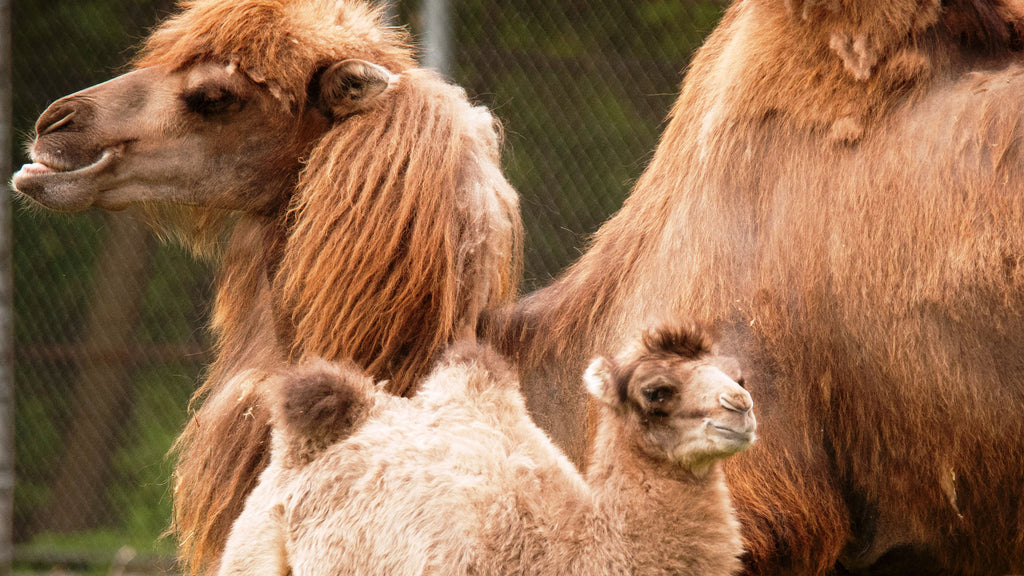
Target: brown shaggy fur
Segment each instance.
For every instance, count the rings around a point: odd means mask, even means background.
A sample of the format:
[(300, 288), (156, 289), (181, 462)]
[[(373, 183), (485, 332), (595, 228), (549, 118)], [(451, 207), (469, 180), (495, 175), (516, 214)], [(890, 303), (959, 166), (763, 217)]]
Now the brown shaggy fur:
[[(587, 378), (604, 412), (587, 482), (529, 418), (512, 372), (492, 349), (471, 344), (456, 344), (412, 399), (396, 398), (374, 390), (371, 380), (351, 366), (314, 361), (289, 370), (277, 384), (273, 459), (233, 528), (219, 573), (223, 576), (387, 574), (598, 576), (663, 574), (725, 576), (740, 568), (741, 540), (718, 461), (746, 448), (753, 439), (755, 426), (749, 394), (715, 367), (707, 349), (688, 346), (678, 356), (676, 344), (707, 341), (689, 327), (660, 330), (614, 359), (600, 358)], [(345, 420), (342, 437), (328, 423)], [(330, 405), (326, 410), (295, 409), (307, 405)], [(735, 432), (722, 433), (710, 423), (733, 427)], [(721, 403), (720, 397), (731, 398), (732, 409)]]
[[(388, 392), (407, 395), (450, 341), (473, 334), (481, 309), (508, 302), (518, 281), (521, 227), (516, 196), (499, 171), (499, 130), (488, 111), (470, 104), (465, 93), (430, 71), (415, 69), (405, 32), (385, 26), (379, 10), (354, 0), (193, 0), (155, 30), (142, 47), (133, 72), (58, 101), (41, 116), (33, 149), (35, 164), (15, 178), (15, 185), (44, 205), (63, 210), (142, 204), (157, 227), (192, 244), (197, 251), (221, 256), (212, 324), (218, 357), (193, 402), (199, 406), (177, 443), (174, 526), (184, 564), (194, 573), (214, 566), (231, 524), (268, 458), (269, 414), (262, 399), (265, 376), (284, 363), (311, 355), (332, 359), (350, 358), (387, 383)], [(326, 82), (355, 70), (373, 76), (363, 88)], [(94, 182), (142, 173), (121, 189)], [(253, 160), (252, 150), (269, 160)]]
[(757, 574), (827, 574), (839, 567), (855, 574), (876, 571), (960, 574), (997, 574), (1024, 571), (1024, 410), (1024, 122), (1024, 64), (1021, 60), (1022, 9), (1018, 2), (969, 0), (823, 1), (746, 0), (735, 3), (696, 56), (653, 161), (620, 212), (598, 231), (588, 252), (553, 286), (530, 295), (492, 327), (502, 349), (518, 357), (526, 398), (539, 423), (578, 459), (583, 452), (586, 400), (574, 377), (590, 354), (619, 346), (620, 335), (656, 316), (694, 317), (717, 328), (724, 351), (739, 357), (762, 416), (762, 443), (725, 466), (748, 546), (747, 570)]

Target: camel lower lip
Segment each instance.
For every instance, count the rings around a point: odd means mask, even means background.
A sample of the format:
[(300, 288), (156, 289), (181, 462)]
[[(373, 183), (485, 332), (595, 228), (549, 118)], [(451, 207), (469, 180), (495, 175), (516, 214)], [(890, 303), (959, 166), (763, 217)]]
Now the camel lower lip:
[(56, 172), (58, 171), (42, 163), (30, 163), (22, 166), (18, 173), (20, 174), (35, 175)]
[(722, 434), (728, 436), (739, 439), (745, 439), (750, 436), (750, 432), (745, 430), (742, 431), (718, 424), (712, 423), (711, 425), (713, 429)]
[(13, 181), (15, 189), (21, 190), (19, 183), (26, 183), (31, 180), (42, 180), (61, 177), (72, 178), (89, 174), (104, 169), (115, 156), (113, 147), (102, 151), (98, 158), (90, 164), (67, 170), (56, 168), (44, 162), (35, 162), (24, 164), (18, 172), (14, 174)]
[(104, 150), (95, 161), (85, 166), (69, 170), (60, 170), (43, 158), (32, 158), (37, 161), (25, 165), (13, 176), (11, 183), (16, 191), (51, 210), (66, 212), (73, 212), (87, 209), (95, 203), (102, 187), (109, 186), (109, 175), (119, 156), (117, 147)]

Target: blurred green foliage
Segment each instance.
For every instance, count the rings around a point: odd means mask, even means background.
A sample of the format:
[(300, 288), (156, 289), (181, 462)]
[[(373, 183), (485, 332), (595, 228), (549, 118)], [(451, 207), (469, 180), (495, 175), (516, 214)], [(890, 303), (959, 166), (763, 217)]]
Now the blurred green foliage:
[(586, 1), (543, 2), (538, 0), (465, 0), (458, 2), (454, 18), (453, 78), (490, 107), (504, 123), (507, 147), (505, 165), (508, 177), (520, 193), (527, 235), (524, 290), (542, 286), (581, 253), (583, 239), (619, 207), (653, 151), (689, 58), (722, 14), (723, 2), (684, 0)]
[[(53, 533), (41, 517), (44, 510), (76, 504), (53, 491), (66, 446), (76, 379), (86, 363), (104, 361), (83, 337), (96, 271), (96, 256), (108, 240), (108, 218), (125, 218), (93, 211), (70, 215), (53, 214), (18, 201), (13, 220), (14, 245), (16, 372), (16, 442), (17, 476), (15, 511), (15, 538), (39, 548), (101, 551), (108, 556), (125, 544), (144, 551), (173, 552), (173, 543), (159, 538), (169, 524), (171, 462), (166, 453), (184, 422), (188, 399), (200, 374), (205, 357), (175, 357), (175, 349), (206, 348), (204, 326), (211, 292), (211, 266), (197, 262), (178, 247), (143, 245), (139, 250), (152, 250), (148, 275), (143, 285), (123, 287), (143, 299), (142, 312), (132, 332), (125, 337), (141, 353), (128, 364), (132, 384), (117, 445), (107, 447), (107, 512), (83, 532)], [(169, 0), (36, 0), (13, 3), (14, 101), (15, 130), (23, 139), (13, 152), (15, 168), (28, 159), (23, 148), (36, 117), (51, 101), (122, 72), (136, 45), (148, 28), (171, 8)]]

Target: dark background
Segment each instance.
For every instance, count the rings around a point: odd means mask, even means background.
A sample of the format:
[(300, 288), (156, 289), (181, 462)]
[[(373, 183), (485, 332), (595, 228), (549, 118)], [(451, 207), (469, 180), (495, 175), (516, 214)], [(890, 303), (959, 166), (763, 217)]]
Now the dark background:
[[(171, 555), (174, 542), (158, 538), (169, 522), (171, 462), (166, 454), (184, 420), (189, 397), (210, 357), (206, 320), (212, 295), (212, 264), (198, 262), (178, 246), (164, 244), (126, 215), (98, 212), (59, 216), (21, 205), (14, 209), (16, 459), (15, 517), (16, 569), (116, 572), (137, 553), (132, 565), (138, 570), (147, 558)], [(505, 170), (519, 193), (527, 232), (524, 292), (545, 284), (580, 254), (587, 236), (618, 207), (651, 155), (690, 56), (721, 15), (722, 1), (670, 0), (450, 0), (447, 13), (450, 38), (448, 74), (502, 119), (506, 133)], [(174, 7), (168, 0), (15, 0), (13, 7), (13, 65), (14, 127), (18, 145), (12, 152), (14, 169), (27, 161), (23, 148), (38, 114), (55, 99), (119, 74), (148, 29)], [(394, 2), (393, 15), (420, 37), (427, 20), (419, 1)]]

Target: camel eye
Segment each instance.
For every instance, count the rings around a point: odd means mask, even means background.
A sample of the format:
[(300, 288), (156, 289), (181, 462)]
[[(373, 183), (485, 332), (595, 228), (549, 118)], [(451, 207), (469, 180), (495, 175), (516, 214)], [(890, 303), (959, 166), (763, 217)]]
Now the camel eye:
[(245, 102), (237, 95), (219, 86), (201, 86), (184, 94), (183, 99), (187, 107), (191, 112), (206, 116), (212, 116), (240, 110)]
[(745, 382), (745, 378), (741, 375), (736, 381), (736, 382), (740, 387), (745, 389), (746, 387)]
[(663, 384), (658, 384), (647, 387), (643, 389), (642, 393), (646, 402), (653, 405), (658, 405), (662, 404), (673, 397), (675, 394), (675, 390), (673, 387)]

